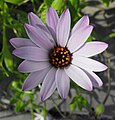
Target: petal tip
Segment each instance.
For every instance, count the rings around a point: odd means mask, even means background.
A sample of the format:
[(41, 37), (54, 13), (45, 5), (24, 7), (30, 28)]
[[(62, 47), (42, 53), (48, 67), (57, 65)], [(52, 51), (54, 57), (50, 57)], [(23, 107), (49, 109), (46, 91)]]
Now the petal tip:
[(100, 88), (103, 84), (103, 83), (102, 81), (99, 85)]
[(51, 6), (50, 8), (49, 6), (48, 11), (50, 11), (54, 10)]
[(89, 15), (85, 15), (83, 16), (85, 20), (89, 20)]
[(26, 88), (24, 84), (22, 87), (22, 91), (26, 91)]
[(26, 23), (24, 25), (25, 28), (28, 28), (30, 25)]
[(15, 43), (15, 40), (14, 42), (15, 38), (13, 38), (9, 40), (10, 44), (14, 47), (16, 46), (14, 45)]
[(28, 14), (28, 18), (30, 18), (34, 17), (35, 14), (33, 12), (29, 12)]
[(108, 68), (105, 64), (104, 66), (104, 70), (107, 70)]
[(66, 8), (65, 12), (70, 14), (69, 8)]
[(16, 50), (13, 50), (12, 54), (16, 56)]
[(46, 101), (45, 100), (45, 99), (42, 95), (40, 98), (41, 103), (42, 102)]
[(108, 44), (107, 43), (103, 43), (105, 44), (105, 49), (109, 48), (108, 47)]
[(17, 69), (18, 69), (18, 71), (22, 72), (23, 71), (21, 65), (19, 65)]
[(91, 85), (88, 89), (88, 91), (92, 91), (93, 90), (93, 86)]
[(28, 15), (33, 15), (34, 13), (33, 12), (29, 12)]
[(66, 8), (63, 13), (63, 15), (65, 15), (69, 13), (70, 15), (70, 12), (68, 8)]

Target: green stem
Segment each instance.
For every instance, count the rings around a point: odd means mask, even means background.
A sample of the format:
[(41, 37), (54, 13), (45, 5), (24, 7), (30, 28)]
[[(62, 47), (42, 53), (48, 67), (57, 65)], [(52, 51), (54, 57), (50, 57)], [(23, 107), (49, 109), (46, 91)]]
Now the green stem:
[(8, 78), (9, 76), (5, 68), (4, 69), (2, 62), (3, 64), (4, 55), (5, 47), (5, 43), (7, 45), (6, 31), (6, 15), (5, 6), (5, 2), (3, 0), (3, 26), (2, 27), (3, 31), (2, 44), (3, 48), (2, 46), (2, 51), (0, 55), (1, 59), (0, 57), (0, 65), (2, 68), (2, 69), (5, 73)]
[(35, 6), (34, 0), (31, 0), (33, 8), (33, 11), (36, 13), (37, 12)]
[(42, 112), (43, 114), (44, 120), (46, 120), (47, 113), (46, 108), (46, 102), (44, 102), (44, 107)]
[(30, 109), (32, 117), (32, 120), (34, 120), (34, 111), (32, 101), (30, 97)]
[(105, 98), (102, 103), (105, 104), (109, 96), (111, 88), (111, 84), (110, 75), (110, 58), (107, 51), (106, 52), (107, 59), (108, 65), (108, 69), (107, 73), (108, 79), (108, 88), (107, 93), (105, 97)]
[(67, 117), (63, 115), (59, 109), (56, 103), (52, 97), (51, 99), (56, 109), (60, 115), (64, 118)]

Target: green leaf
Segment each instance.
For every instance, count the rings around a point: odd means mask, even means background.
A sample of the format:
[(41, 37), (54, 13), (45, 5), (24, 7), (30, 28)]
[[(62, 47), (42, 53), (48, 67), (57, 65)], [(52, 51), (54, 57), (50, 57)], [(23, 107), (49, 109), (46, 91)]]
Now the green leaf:
[(78, 96), (76, 103), (77, 106), (80, 111), (82, 110), (82, 104), (83, 106), (82, 102), (83, 100), (82, 96)]
[(64, 1), (62, 0), (54, 0), (54, 1), (51, 6), (56, 10), (59, 10), (57, 11), (61, 10), (62, 6), (64, 5)]
[(20, 100), (18, 100), (16, 104), (15, 111), (18, 112), (22, 111), (27, 105), (28, 104), (24, 104), (24, 102)]
[(12, 4), (19, 5), (20, 5), (29, 1), (30, 0), (6, 0), (4, 1)]
[(5, 47), (3, 55), (4, 55), (4, 61), (6, 66), (9, 71), (13, 70), (13, 59), (11, 54), (8, 48), (9, 47)]
[(48, 8), (49, 7), (50, 7), (52, 3), (53, 0), (44, 0), (44, 1)]
[(75, 103), (71, 104), (70, 105), (70, 111), (73, 112), (75, 111), (76, 105)]
[(110, 0), (101, 0), (106, 7), (108, 7), (109, 6)]
[(97, 115), (99, 115), (103, 114), (105, 109), (104, 104), (99, 104), (98, 106), (97, 104), (95, 111)]
[(87, 99), (83, 97), (83, 103), (84, 107), (88, 108), (86, 109), (90, 108), (90, 104), (88, 103)]
[(115, 33), (111, 33), (108, 35), (110, 38), (115, 37)]
[(13, 104), (17, 102), (17, 97), (18, 99), (21, 94), (20, 92), (16, 91), (15, 92), (15, 93), (10, 100), (10, 104)]
[(79, 0), (70, 0), (70, 2), (73, 7), (78, 9), (80, 2)]
[[(3, 4), (4, 4), (3, 0), (1, 0), (0, 3), (0, 8), (2, 9), (3, 8)], [(1, 12), (1, 11), (0, 10), (0, 12)]]

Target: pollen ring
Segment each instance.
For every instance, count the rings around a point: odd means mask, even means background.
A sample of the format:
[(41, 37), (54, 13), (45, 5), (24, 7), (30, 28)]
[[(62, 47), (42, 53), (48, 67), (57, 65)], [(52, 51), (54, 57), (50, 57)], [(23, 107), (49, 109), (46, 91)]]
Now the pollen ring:
[(49, 61), (54, 67), (59, 68), (63, 68), (67, 66), (71, 63), (72, 57), (72, 53), (70, 53), (70, 51), (65, 47), (55, 47), (50, 53), (49, 55), (50, 59)]

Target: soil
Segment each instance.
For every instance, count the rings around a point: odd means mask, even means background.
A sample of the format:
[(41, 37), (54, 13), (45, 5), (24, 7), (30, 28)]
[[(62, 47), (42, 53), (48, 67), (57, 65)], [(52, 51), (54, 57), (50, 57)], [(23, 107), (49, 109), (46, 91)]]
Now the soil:
[(81, 112), (83, 113), (71, 113), (73, 114), (67, 113), (63, 113), (62, 111), (62, 113), (65, 117), (66, 118), (62, 118), (62, 116), (58, 113), (56, 112), (58, 111), (52, 110), (49, 111), (50, 115), (54, 118), (51, 120), (115, 120), (115, 118), (111, 116), (101, 115), (103, 116), (96, 116), (94, 112), (87, 113)]

